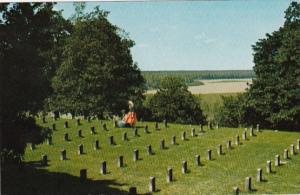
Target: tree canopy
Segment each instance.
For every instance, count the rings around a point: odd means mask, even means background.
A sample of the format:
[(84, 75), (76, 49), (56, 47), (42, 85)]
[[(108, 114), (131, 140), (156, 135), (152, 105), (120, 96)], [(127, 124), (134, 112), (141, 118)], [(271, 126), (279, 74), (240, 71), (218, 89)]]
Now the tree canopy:
[(253, 46), (254, 54), (254, 69), (256, 76), (252, 84), (248, 93), (248, 103), (247, 107), (255, 112), (257, 116), (255, 119), (249, 116), (249, 120), (257, 120), (252, 122), (261, 123), (268, 127), (276, 128), (295, 129), (299, 129), (300, 125), (300, 4), (296, 2), (292, 2), (288, 9), (286, 10), (285, 15), (286, 20), (283, 26), (279, 30), (275, 31), (271, 34), (267, 34), (265, 39), (261, 39)]
[(133, 62), (130, 49), (134, 45), (133, 41), (129, 39), (127, 34), (116, 26), (112, 25), (107, 19), (108, 12), (99, 9), (97, 6), (93, 12), (84, 14), (82, 10), (85, 7), (79, 6), (76, 14), (73, 20), (74, 24), (73, 32), (66, 40), (63, 50), (63, 56), (62, 63), (53, 79), (52, 85), (54, 93), (51, 99), (51, 104), (52, 108), (65, 113), (70, 112), (74, 115), (94, 116), (103, 117), (103, 113), (108, 112), (117, 113), (126, 107), (128, 99), (139, 100), (143, 93), (144, 80), (137, 65)]
[(56, 49), (55, 45), (65, 33), (65, 28), (58, 26), (58, 21), (64, 21), (60, 13), (53, 10), (53, 3), (18, 3), (14, 4), (0, 4), (0, 57), (1, 99), (0, 103), (1, 111), (0, 121), (1, 125), (1, 149), (13, 150), (16, 154), (23, 154), (26, 142), (40, 142), (45, 135), (40, 127), (36, 125), (32, 116), (38, 112), (43, 106), (44, 99), (51, 93), (50, 82), (51, 75), (55, 71), (54, 62), (50, 56), (54, 57), (60, 52), (54, 52)]
[(167, 121), (174, 122), (195, 124), (204, 123), (205, 119), (199, 103), (195, 96), (192, 95), (188, 90), (188, 88), (183, 79), (176, 77), (169, 76), (163, 79), (159, 88), (156, 94), (152, 97), (150, 99), (147, 106), (156, 120), (162, 120), (166, 119)]

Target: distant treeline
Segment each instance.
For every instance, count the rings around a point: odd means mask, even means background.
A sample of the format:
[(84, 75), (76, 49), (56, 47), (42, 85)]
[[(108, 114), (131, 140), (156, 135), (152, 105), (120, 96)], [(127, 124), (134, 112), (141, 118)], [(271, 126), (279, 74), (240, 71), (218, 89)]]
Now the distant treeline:
[(255, 76), (253, 70), (213, 70), (215, 71), (209, 70), (204, 70), (202, 71), (142, 71), (142, 74), (145, 78), (148, 89), (155, 89), (159, 86), (162, 79), (167, 76), (173, 76), (180, 77), (185, 80), (186, 84), (190, 86), (195, 85), (201, 85), (201, 82), (197, 80), (206, 79), (235, 79), (254, 78)]

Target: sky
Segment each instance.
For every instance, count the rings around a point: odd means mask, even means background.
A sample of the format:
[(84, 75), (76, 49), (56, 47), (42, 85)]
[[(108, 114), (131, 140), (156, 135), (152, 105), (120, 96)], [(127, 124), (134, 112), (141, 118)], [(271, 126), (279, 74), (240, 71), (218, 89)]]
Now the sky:
[[(252, 45), (260, 39), (265, 37), (265, 33), (271, 33), (284, 24), (284, 12), (292, 0), (256, 0), (240, 1), (234, 0), (232, 1), (163, 1), (159, 2), (155, 1), (136, 2), (88, 2), (86, 5), (86, 12), (92, 11), (95, 6), (99, 5), (100, 8), (110, 12), (108, 19), (112, 24), (116, 25), (126, 31), (131, 39), (135, 41), (135, 45), (131, 50), (134, 62), (137, 62), (141, 70), (235, 70), (252, 69), (253, 65), (253, 56)], [(56, 4), (55, 8), (59, 10), (64, 10), (62, 15), (66, 18), (70, 17), (74, 12), (74, 8), (72, 3), (65, 2)]]

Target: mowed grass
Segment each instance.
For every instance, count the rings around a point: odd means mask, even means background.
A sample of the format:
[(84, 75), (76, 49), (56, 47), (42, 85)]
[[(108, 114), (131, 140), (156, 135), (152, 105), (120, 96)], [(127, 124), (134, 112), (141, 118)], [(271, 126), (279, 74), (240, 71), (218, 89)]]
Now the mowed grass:
[[(287, 160), (283, 160), (283, 151), (292, 144), (296, 145), (296, 140), (300, 138), (300, 132), (278, 132), (267, 130), (260, 132), (255, 132), (257, 136), (253, 137), (248, 136), (248, 140), (242, 140), (242, 133), (245, 129), (222, 128), (211, 130), (205, 129), (205, 134), (199, 134), (200, 128), (196, 126), (172, 124), (165, 128), (160, 124), (161, 130), (155, 131), (155, 124), (150, 122), (138, 123), (139, 129), (139, 137), (134, 137), (132, 128), (113, 128), (110, 121), (102, 121), (107, 124), (108, 131), (103, 131), (101, 121), (93, 120), (89, 123), (83, 120), (81, 126), (76, 126), (76, 120), (68, 120), (70, 128), (66, 129), (62, 126), (66, 120), (62, 119), (55, 122), (47, 118), (47, 123), (41, 125), (51, 127), (55, 123), (57, 130), (53, 132), (53, 145), (41, 144), (32, 152), (28, 146), (25, 154), (25, 162), (40, 161), (42, 154), (48, 154), (49, 165), (38, 169), (46, 169), (50, 172), (66, 173), (79, 177), (80, 169), (87, 168), (87, 176), (89, 180), (114, 181), (118, 184), (109, 187), (128, 191), (129, 187), (136, 186), (139, 194), (149, 193), (149, 177), (153, 175), (156, 179), (157, 193), (164, 194), (221, 194), (232, 193), (232, 188), (237, 185), (242, 193), (246, 193), (244, 187), (245, 177), (250, 176), (252, 177), (254, 191), (251, 193), (300, 193), (300, 151), (296, 149), (297, 154)], [(279, 167), (273, 167), (273, 173), (267, 174), (265, 170), (267, 160), (271, 160), (273, 166), (276, 153), (281, 155), (284, 164)], [(174, 182), (166, 183), (166, 171), (168, 167), (173, 168)], [(257, 168), (263, 168), (263, 177), (265, 181), (261, 183), (256, 183), (256, 176)], [(100, 175), (100, 165), (103, 160), (107, 161), (108, 175)], [(124, 155), (125, 167), (121, 168), (117, 167), (117, 159), (119, 155)], [(60, 161), (60, 151), (66, 148), (68, 161)], [(184, 159), (188, 164), (188, 174), (181, 174), (181, 168)], [(140, 158), (137, 162), (133, 161), (133, 149), (138, 149)], [(167, 149), (162, 150), (158, 147), (161, 139), (165, 139)], [(213, 160), (208, 161), (206, 157), (207, 148), (212, 150)], [(224, 154), (220, 156), (217, 153), (217, 145), (222, 143)], [(78, 144), (84, 144), (84, 155), (78, 155)], [(195, 157), (198, 153), (201, 157), (201, 166), (195, 166)], [(151, 145), (155, 154), (151, 156), (147, 155), (147, 145)], [(94, 150), (93, 146), (96, 139), (100, 141), (100, 150)], [(227, 140), (232, 140), (233, 149), (229, 151), (226, 147)], [(235, 145), (236, 134), (240, 136), (241, 143), (240, 147)], [(122, 141), (122, 132), (127, 132), (129, 141)], [(117, 145), (109, 145), (109, 139), (112, 134)], [(97, 134), (93, 136), (90, 132), (90, 126), (95, 126)], [(171, 145), (171, 139), (174, 134), (177, 139), (177, 145)], [(82, 129), (84, 138), (77, 137), (77, 129)], [(191, 137), (191, 127), (196, 128), (197, 136)], [(187, 134), (187, 141), (181, 140), (181, 135), (184, 130)], [(64, 133), (69, 133), (70, 141), (63, 141)], [(142, 126), (148, 124), (150, 133), (146, 134)]]

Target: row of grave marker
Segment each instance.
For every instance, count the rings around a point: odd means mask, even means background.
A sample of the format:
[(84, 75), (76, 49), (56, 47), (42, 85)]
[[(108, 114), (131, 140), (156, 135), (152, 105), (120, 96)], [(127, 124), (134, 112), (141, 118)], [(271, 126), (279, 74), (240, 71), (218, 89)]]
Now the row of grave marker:
[[(150, 180), (149, 189), (151, 192), (155, 192), (155, 177), (151, 177)], [(167, 182), (171, 182), (173, 177), (173, 173), (171, 168), (168, 168), (167, 173)], [(245, 181), (245, 186), (249, 187), (245, 189), (250, 189), (251, 191), (251, 177), (247, 177)], [(186, 173), (187, 171), (187, 162), (183, 160), (182, 167), (182, 173)], [(102, 162), (101, 172), (102, 174), (106, 174), (106, 161)], [(262, 177), (262, 169), (258, 169), (257, 177), (257, 181), (261, 181)], [(124, 162), (123, 161), (123, 156), (119, 156), (118, 165), (120, 167), (122, 167)], [(280, 165), (280, 156), (276, 155), (275, 165), (278, 166)], [(270, 173), (271, 171), (271, 161), (267, 161), (267, 172)], [(138, 161), (138, 150), (134, 150), (134, 161)], [(196, 165), (199, 166), (200, 164), (200, 155), (196, 155)], [(222, 145), (218, 145), (218, 153), (220, 156), (223, 152), (222, 151)], [(161, 140), (160, 144), (160, 148), (163, 149), (165, 148), (165, 144), (164, 140)], [(86, 176), (86, 169), (80, 171), (81, 178), (82, 177)], [(83, 144), (79, 145), (79, 154), (83, 153)], [(152, 154), (152, 149), (150, 144), (148, 147), (148, 154)], [(231, 143), (230, 139), (227, 143), (227, 148), (230, 149), (231, 147)], [(207, 151), (209, 161), (211, 158), (211, 150)], [(243, 132), (243, 139), (246, 140), (247, 136), (246, 132), (247, 131)], [(288, 159), (288, 152), (285, 148), (284, 156)], [(254, 136), (254, 133), (252, 128), (250, 128), (250, 136)], [(294, 154), (294, 145), (291, 145), (291, 154)], [(185, 140), (186, 132), (182, 132), (182, 139)], [(238, 193), (240, 191), (239, 190), (236, 186), (234, 189), (234, 193)], [(193, 127), (191, 134), (193, 136), (195, 136), (195, 130)], [(136, 188), (134, 187), (129, 190), (132, 192), (136, 192)], [(111, 135), (110, 140), (110, 144), (113, 144), (113, 138)], [(237, 136), (236, 144), (239, 145), (239, 136)], [(300, 140), (298, 140), (298, 144), (297, 147), (299, 150), (300, 146)], [(175, 136), (173, 136), (172, 141), (172, 143), (175, 143)], [(135, 135), (137, 135), (137, 129), (135, 129)], [(62, 153), (62, 154), (66, 154), (65, 149)], [(259, 131), (259, 127), (258, 125), (257, 131)], [(45, 155), (43, 155), (43, 160), (45, 157)], [(147, 128), (145, 128), (145, 131), (147, 131)], [(157, 130), (157, 126), (156, 124), (156, 128)], [(47, 155), (46, 158), (47, 160)]]
[[(223, 148), (221, 144), (219, 144), (217, 149), (217, 153), (220, 155), (224, 154), (223, 153)], [(83, 144), (80, 144), (78, 147), (78, 154), (80, 155), (84, 153), (83, 150)], [(165, 142), (165, 140), (163, 139), (161, 140), (160, 141), (160, 149), (166, 149)], [(61, 160), (65, 160), (66, 158), (66, 151), (65, 149), (61, 151)], [(99, 140), (96, 140), (94, 146), (94, 150), (98, 150), (100, 147)], [(109, 144), (111, 145), (115, 145), (114, 137), (110, 135), (109, 140)], [(149, 145), (147, 147), (148, 154), (152, 154), (152, 147), (153, 146)], [(172, 136), (171, 144), (174, 145), (176, 144), (176, 136)], [(227, 148), (230, 149), (232, 148), (231, 140), (228, 140), (226, 146), (227, 144)], [(240, 145), (240, 139), (238, 134), (236, 137), (236, 145)], [(186, 132), (184, 131), (181, 136), (182, 140), (186, 140)], [(50, 145), (52, 144), (52, 137), (49, 137), (47, 140), (47, 144)], [(247, 133), (245, 130), (243, 133), (243, 140), (246, 140), (247, 138)], [(128, 140), (126, 131), (124, 134), (123, 132), (123, 140)], [(70, 139), (69, 138), (67, 132), (64, 136), (64, 140), (66, 141)], [(192, 136), (195, 136), (195, 130), (193, 127), (192, 132)], [(254, 136), (253, 132), (250, 131), (250, 135)], [(32, 151), (35, 147), (34, 144), (33, 146), (32, 144)]]
[[(65, 149), (61, 151), (61, 160), (65, 160), (67, 159), (66, 155), (66, 151)], [(217, 153), (220, 155), (224, 154), (223, 153), (222, 146), (221, 143), (218, 147)], [(84, 153), (83, 150), (83, 145), (81, 144), (79, 145), (78, 154), (80, 155)], [(160, 149), (165, 149), (165, 140), (161, 140), (160, 143)], [(153, 154), (151, 145), (148, 145), (147, 148), (148, 154), (151, 155)], [(113, 137), (114, 136), (110, 136), (109, 139), (109, 141), (110, 145), (116, 144), (115, 143)], [(94, 149), (96, 150), (100, 148), (98, 139), (95, 142)], [(135, 161), (138, 160), (138, 150), (133, 151), (135, 155), (134, 159)], [(236, 138), (236, 145), (239, 145), (240, 143), (239, 135), (237, 135)], [(182, 132), (182, 140), (185, 140), (186, 138), (186, 131)], [(247, 133), (245, 130), (243, 133), (243, 140), (246, 140), (247, 138)], [(230, 149), (231, 149), (231, 140), (227, 141), (227, 148)], [(172, 139), (172, 144), (175, 145), (176, 143), (176, 136), (173, 136)], [(208, 155), (208, 160), (212, 159), (211, 158), (211, 150), (209, 150), (207, 151)], [(123, 135), (123, 140), (127, 140), (127, 134), (126, 131)], [(47, 142), (50, 146), (52, 143), (52, 137), (50, 137)], [(253, 130), (254, 129), (250, 128), (250, 135), (253, 136), (254, 136)], [(191, 135), (194, 136), (195, 136), (195, 130), (193, 127), (192, 130)], [(68, 134), (65, 134), (64, 139), (67, 140), (68, 140)], [(42, 161), (43, 163), (41, 164), (45, 164), (43, 159), (45, 158), (43, 154)], [(148, 129), (148, 127), (146, 125), (145, 131), (149, 130)], [(35, 147), (33, 144), (31, 148), (34, 149)]]
[[(150, 180), (149, 188), (150, 192), (154, 192), (156, 191), (155, 184), (155, 177), (151, 177)], [(173, 172), (172, 168), (168, 168), (167, 173), (167, 181), (172, 183), (173, 179)], [(101, 167), (100, 171), (102, 175), (107, 173), (106, 161), (101, 162)], [(122, 168), (124, 164), (124, 160), (123, 156), (119, 156), (118, 161), (118, 166)], [(183, 160), (182, 165), (182, 173), (187, 173), (187, 162)], [(196, 166), (200, 166), (201, 162), (200, 161), (200, 155), (195, 155), (195, 160)], [(139, 159), (139, 152), (138, 150), (134, 150), (134, 156), (133, 160), (136, 161)], [(88, 170), (84, 169), (80, 171), (80, 177), (82, 178), (86, 178), (86, 173), (87, 171)], [(211, 150), (207, 150), (207, 159), (210, 160), (212, 159), (212, 152)], [(218, 153), (219, 155), (223, 154), (222, 147), (222, 145), (218, 145)], [(149, 155), (152, 155), (152, 149), (151, 145), (148, 145), (147, 150)], [(160, 144), (160, 148), (163, 149), (165, 148), (165, 141), (161, 140)], [(66, 159), (66, 152), (67, 151), (63, 150), (61, 159), (64, 160)], [(79, 154), (83, 154), (83, 146), (79, 144)], [(227, 142), (227, 148), (231, 150), (231, 140), (230, 140), (228, 141)], [(240, 144), (239, 136), (237, 134), (236, 139), (236, 145)], [(243, 139), (245, 140), (247, 139), (247, 135), (246, 131), (244, 132), (243, 133)], [(129, 190), (132, 192), (136, 192), (136, 188), (134, 187)], [(173, 135), (172, 139), (172, 143), (176, 143), (175, 138)], [(183, 141), (185, 138), (185, 132), (183, 132), (182, 137)], [(254, 136), (254, 134), (251, 130), (249, 135)], [(44, 154), (43, 159), (46, 158)], [(300, 140), (299, 142), (299, 148), (300, 146)], [(192, 129), (192, 133), (193, 135), (193, 131)]]
[[(109, 144), (112, 145), (116, 145), (115, 141), (114, 143), (114, 138), (115, 137), (111, 136), (109, 138)], [(134, 127), (133, 130), (134, 137), (138, 137), (139, 136), (138, 132), (138, 128)], [(124, 141), (128, 141), (128, 139), (127, 132), (124, 132), (123, 135), (122, 140)], [(48, 145), (52, 145), (52, 136), (49, 136), (47, 139), (47, 143)], [(70, 134), (66, 133), (64, 135), (64, 141), (70, 141), (69, 135)], [(191, 132), (191, 136), (195, 138), (196, 134), (195, 128), (192, 128)], [(82, 132), (81, 128), (80, 131), (79, 129), (77, 135), (79, 138), (83, 138)], [(185, 140), (186, 138), (186, 131), (182, 132), (182, 140)], [(96, 134), (94, 125), (91, 128), (91, 134)], [(147, 124), (144, 129), (145, 134), (146, 133), (149, 133)], [(172, 140), (172, 144), (175, 144), (175, 136), (173, 136)], [(103, 129), (107, 131), (106, 124), (103, 124)], [(32, 144), (31, 147), (32, 150), (36, 149), (35, 148), (35, 144)], [(56, 131), (56, 127), (54, 123), (52, 129)], [(158, 123), (156, 123), (156, 130), (159, 130)], [(203, 131), (202, 125), (199, 132), (202, 133)], [(66, 129), (68, 126), (69, 125), (66, 125)], [(94, 147), (97, 149), (98, 149), (98, 147)], [(99, 140), (95, 141), (98, 142), (98, 141)]]
[[(65, 121), (64, 123), (64, 127), (65, 129), (69, 128), (69, 124), (68, 121)], [(105, 122), (104, 124), (102, 124), (102, 129), (108, 131), (106, 124)], [(158, 123), (157, 121), (155, 124), (155, 128), (156, 130), (160, 130)], [(56, 130), (56, 125), (54, 122), (52, 125), (52, 130)], [(168, 127), (167, 122), (164, 121), (164, 125), (166, 129)], [(77, 119), (77, 126), (81, 126), (81, 124), (79, 121), (78, 123), (79, 119)], [(116, 123), (115, 125), (114, 123), (114, 127), (117, 127)], [(95, 130), (95, 127), (90, 127), (94, 129), (92, 130)], [(149, 127), (147, 126), (146, 126), (147, 128)], [(100, 122), (102, 123), (102, 121)]]
[[(248, 192), (252, 190), (252, 177), (245, 177), (245, 188)], [(155, 177), (150, 177), (149, 189), (151, 193), (156, 191), (155, 181)], [(172, 168), (167, 168), (167, 182), (172, 182), (173, 178), (173, 173)], [(257, 182), (262, 182), (262, 170), (260, 167), (257, 171)], [(103, 161), (101, 165), (101, 173), (106, 175), (106, 161)], [(268, 173), (272, 173), (271, 165), (271, 161), (269, 160), (267, 161), (266, 172)], [(80, 179), (86, 178), (87, 172), (86, 168), (80, 171)], [(187, 162), (183, 160), (182, 165), (182, 173), (187, 173)], [(280, 166), (280, 155), (275, 155), (275, 166)], [(124, 163), (123, 156), (119, 156), (118, 163), (118, 167), (122, 167)], [(134, 161), (138, 161), (138, 150), (134, 150)], [(295, 148), (292, 143), (290, 150), (291, 155), (295, 155)], [(196, 155), (196, 165), (199, 166), (200, 164), (200, 155)], [(288, 151), (286, 148), (284, 151), (284, 159), (288, 159)], [(160, 143), (160, 148), (163, 149), (166, 147), (163, 139)], [(218, 145), (218, 154), (221, 155), (222, 153), (222, 145)], [(79, 154), (83, 154), (83, 146), (82, 143), (79, 147)], [(234, 186), (234, 194), (239, 194), (239, 188)], [(136, 188), (132, 187), (129, 191), (134, 194), (134, 191), (136, 194)], [(246, 141), (247, 137), (246, 130), (243, 134), (243, 139)], [(231, 147), (231, 143), (230, 139), (227, 143), (227, 148), (230, 149)], [(42, 161), (47, 162), (47, 155), (43, 155)], [(148, 147), (148, 154), (152, 153), (151, 144)], [(211, 158), (211, 150), (207, 151), (209, 161)], [(297, 149), (300, 149), (300, 138), (297, 141)], [(254, 136), (253, 130), (254, 129), (250, 128), (250, 136)], [(191, 134), (193, 136), (195, 136), (195, 130), (193, 127)], [(111, 135), (110, 140), (110, 144), (113, 144), (113, 138)], [(239, 136), (237, 136), (236, 144), (239, 145)], [(185, 138), (185, 132), (183, 132), (182, 137), (183, 141)], [(175, 136), (172, 137), (172, 143), (175, 143)], [(61, 154), (66, 154), (65, 149)], [(259, 131), (259, 126), (257, 127), (258, 131)], [(158, 127), (156, 124), (156, 130)], [(137, 135), (137, 133), (134, 134)]]
[[(245, 189), (247, 192), (251, 192), (253, 190), (252, 179), (251, 177), (246, 177), (245, 180)], [(256, 181), (258, 182), (262, 182), (263, 180), (263, 172), (261, 168), (258, 168), (257, 170)], [(266, 172), (270, 174), (271, 172), (272, 174), (272, 164), (271, 160), (267, 160), (266, 165)], [(276, 167), (282, 166), (281, 165), (281, 159), (279, 154), (277, 154), (276, 156), (275, 154), (275, 159), (274, 163)], [(284, 149), (283, 156), (286, 160), (290, 158), (288, 149)], [(294, 143), (293, 145), (292, 143), (290, 146), (290, 154), (292, 155), (296, 155)], [(238, 195), (240, 191), (241, 190), (237, 187), (233, 187), (233, 193), (234, 195)], [(297, 139), (297, 149), (300, 150), (300, 139)]]
[[(155, 177), (150, 177), (149, 187), (149, 191), (152, 192), (156, 192), (156, 188)], [(173, 169), (169, 167), (167, 170), (167, 175), (166, 179), (168, 183), (172, 182), (173, 180)], [(188, 171), (187, 165), (187, 161), (183, 161), (182, 163), (182, 167), (181, 172), (185, 175)], [(201, 155), (195, 155), (195, 162), (196, 166), (200, 166), (201, 165), (200, 156)], [(101, 171), (99, 171), (103, 174), (106, 174), (106, 161), (104, 161), (102, 162)], [(129, 194), (135, 194), (138, 192), (137, 191), (136, 187), (131, 187), (129, 190)], [(207, 159), (210, 160), (212, 159), (212, 152), (211, 150), (207, 150)], [(122, 168), (121, 163), (123, 166), (123, 156), (120, 156), (118, 162), (118, 166)], [(138, 159), (138, 150), (134, 150), (134, 161), (137, 161)], [(218, 154), (221, 155), (222, 153), (222, 145), (219, 145)], [(227, 148), (231, 149), (231, 141), (229, 141), (227, 145)], [(148, 145), (148, 154), (151, 154), (152, 149)], [(83, 169), (85, 174), (80, 176), (85, 178), (86, 180), (86, 169)], [(248, 184), (250, 181), (250, 186), (251, 184), (251, 178), (247, 178)], [(239, 145), (239, 136), (236, 137), (238, 138), (236, 144)], [(163, 148), (164, 142), (161, 142), (161, 149)], [(246, 136), (244, 136), (242, 137), (246, 139)], [(299, 148), (300, 146), (300, 140), (299, 142)], [(245, 133), (242, 135), (246, 135)], [(262, 172), (260, 172), (261, 174), (262, 176)], [(252, 135), (253, 137), (253, 132)]]
[[(76, 123), (78, 127), (79, 126), (82, 125), (82, 124), (80, 120), (81, 119), (76, 119)], [(168, 126), (167, 120), (163, 120), (164, 127), (167, 128)], [(66, 122), (65, 120), (64, 125), (65, 128), (69, 128), (69, 125), (67, 120)], [(211, 124), (209, 121), (208, 126), (209, 129), (213, 129), (212, 122)], [(42, 117), (42, 123), (46, 124), (46, 118), (44, 117)], [(155, 127), (157, 130), (160, 129), (158, 125), (158, 122), (156, 122), (155, 125)], [(113, 120), (114, 126), (115, 127), (117, 127), (117, 121)], [(258, 123), (256, 126), (257, 131), (259, 131), (260, 128)], [(87, 118), (89, 124), (91, 122), (91, 118), (89, 117)], [(201, 130), (203, 130), (203, 126), (204, 125), (200, 124)], [(106, 129), (106, 124), (103, 124), (103, 128)], [(219, 127), (218, 123), (216, 126), (216, 129), (220, 128)], [(53, 130), (57, 129), (55, 127), (55, 123), (54, 126)], [(253, 130), (253, 128), (251, 125), (250, 129)], [(102, 124), (102, 122), (100, 119), (100, 123)]]
[[(110, 136), (109, 139), (109, 145), (116, 145), (116, 143), (113, 136)], [(122, 138), (123, 141), (128, 141), (128, 139), (127, 132), (124, 132)], [(133, 130), (134, 137), (138, 137), (139, 136), (137, 127), (136, 129), (135, 127)], [(69, 135), (70, 134), (66, 133), (64, 135), (64, 141), (70, 141)], [(196, 136), (196, 132), (195, 128), (192, 128), (191, 132), (191, 136), (194, 137)], [(50, 145), (52, 145), (52, 138), (50, 135), (47, 140), (47, 144)], [(181, 138), (182, 140), (186, 140), (186, 132), (184, 131), (183, 130)], [(246, 140), (247, 138), (247, 131), (245, 130), (242, 135), (243, 139)], [(83, 137), (82, 132), (82, 130), (78, 130), (77, 136), (81, 138)], [(172, 138), (172, 143), (173, 145), (176, 144), (176, 138), (174, 135)], [(96, 134), (94, 125), (92, 128), (91, 126), (91, 134)], [(96, 146), (99, 145), (99, 141), (97, 139), (95, 145), (94, 149), (98, 149), (100, 148)], [(255, 135), (252, 128), (250, 128), (250, 136), (255, 136)], [(144, 129), (145, 134), (146, 133), (149, 133), (147, 124)], [(230, 148), (231, 146), (231, 141), (229, 140), (227, 144), (227, 148)], [(239, 135), (238, 137), (237, 135), (236, 140), (237, 145), (239, 145)], [(33, 144), (32, 144), (31, 149), (33, 150), (35, 149), (35, 145)], [(203, 129), (202, 126), (200, 129), (200, 133), (203, 133)], [(222, 149), (223, 148), (219, 149), (222, 150)], [(106, 124), (105, 127), (106, 129)]]

